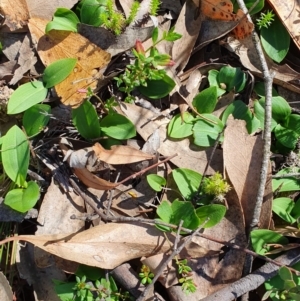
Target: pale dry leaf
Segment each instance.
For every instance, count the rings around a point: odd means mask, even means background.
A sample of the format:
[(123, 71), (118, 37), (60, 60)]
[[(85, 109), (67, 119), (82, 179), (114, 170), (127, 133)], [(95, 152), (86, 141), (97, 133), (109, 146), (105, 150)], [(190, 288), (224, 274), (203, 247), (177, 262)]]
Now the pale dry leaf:
[(79, 1), (77, 0), (53, 0), (49, 1), (45, 0), (26, 0), (27, 5), (29, 13), (31, 18), (36, 17), (45, 19), (49, 20), (52, 19), (53, 15), (57, 8), (63, 7), (66, 8), (70, 9)]
[(107, 52), (98, 47), (79, 34), (71, 32), (52, 30), (46, 35), (44, 33), (46, 25), (49, 21), (38, 18), (31, 18), (28, 25), (32, 36), (37, 45), (37, 51), (42, 61), (46, 66), (60, 59), (67, 58), (77, 58), (77, 63), (71, 74), (62, 82), (55, 86), (57, 93), (61, 98), (62, 103), (71, 106), (73, 109), (79, 107), (86, 97), (86, 93), (79, 93), (80, 89), (95, 88), (97, 83), (95, 77), (98, 71), (94, 68), (101, 68), (105, 66), (109, 63), (111, 55)]
[[(158, 150), (159, 153), (165, 156), (170, 156), (176, 153), (179, 155), (171, 159), (171, 162), (179, 167), (183, 167), (192, 169), (201, 173), (203, 172), (211, 154), (213, 148), (208, 148), (204, 150), (200, 150), (199, 148), (191, 146), (189, 139), (185, 139), (178, 141), (173, 141), (167, 138), (167, 126), (170, 120), (164, 117), (159, 119), (151, 120), (153, 117), (153, 113), (149, 110), (137, 106), (133, 104), (125, 104), (124, 106), (116, 108), (119, 113), (125, 115), (132, 121), (135, 126), (137, 131), (145, 141), (155, 130), (159, 129), (160, 141), (160, 146)], [(208, 169), (208, 174), (212, 174), (217, 170), (222, 171), (223, 166), (222, 151), (217, 149), (212, 160), (211, 164)]]
[(22, 79), (24, 73), (28, 71), (34, 66), (37, 61), (37, 59), (34, 53), (30, 44), (29, 36), (27, 35), (26, 35), (19, 50), (18, 65), (20, 65), (20, 67), (15, 70), (14, 75), (9, 84), (12, 85), (16, 84), (20, 79)]
[(203, 19), (202, 13), (197, 15), (198, 7), (192, 0), (187, 0), (183, 6), (183, 7), (175, 25), (175, 32), (182, 34), (182, 37), (174, 42), (172, 49), (171, 57), (175, 62), (173, 69), (178, 71), (178, 73), (183, 70), (187, 63), (189, 59), (195, 44), (200, 30)]
[(29, 15), (27, 7), (26, 2), (25, 0), (13, 0), (15, 1), (7, 0), (1, 0), (1, 13), (5, 16), (5, 20), (3, 25), (7, 25), (11, 31), (14, 31), (21, 28), (26, 25), (27, 20), (29, 19)]
[(13, 294), (11, 286), (9, 284), (7, 279), (1, 271), (0, 273), (0, 299), (3, 301), (9, 301), (13, 300)]
[[(248, 133), (245, 125), (245, 121), (241, 120), (234, 120), (233, 117), (229, 117), (227, 123), (224, 135), (223, 149), (224, 161), (224, 165), (228, 178), (237, 194), (237, 195), (242, 207), (245, 220), (245, 225), (247, 229), (252, 221), (260, 179), (260, 172), (263, 154), (263, 141), (261, 135), (251, 136)], [(269, 212), (263, 212), (263, 214), (270, 217), (271, 213), (270, 206), (269, 208)]]
[(105, 162), (109, 164), (129, 164), (139, 162), (145, 160), (149, 160), (153, 159), (153, 156), (141, 151), (129, 146), (119, 145), (112, 146), (110, 150), (105, 149), (98, 143), (96, 143), (92, 148), (96, 155), (98, 159)]
[[(141, 225), (137, 225), (132, 223), (109, 223), (94, 227), (79, 233), (74, 233), (50, 235), (24, 235), (10, 238), (10, 240), (20, 240), (29, 242), (54, 255), (86, 265), (107, 269), (112, 269), (119, 265), (132, 259), (156, 254), (170, 251), (170, 242), (173, 243), (175, 239), (175, 235), (167, 233), (168, 241), (165, 237), (164, 233), (157, 229), (152, 225), (145, 224)], [(204, 256), (208, 254), (213, 254), (210, 251), (198, 246), (197, 250), (194, 249), (199, 256)]]

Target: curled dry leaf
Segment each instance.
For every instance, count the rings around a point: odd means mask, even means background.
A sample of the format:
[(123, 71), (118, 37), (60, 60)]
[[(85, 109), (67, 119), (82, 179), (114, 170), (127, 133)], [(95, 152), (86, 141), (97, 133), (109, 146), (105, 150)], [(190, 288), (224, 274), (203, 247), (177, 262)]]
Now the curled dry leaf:
[(55, 87), (57, 93), (61, 98), (63, 104), (76, 108), (80, 106), (86, 97), (86, 93), (80, 93), (81, 89), (85, 90), (89, 87), (93, 89), (96, 87), (96, 78), (97, 70), (94, 68), (101, 68), (105, 66), (109, 63), (111, 56), (109, 53), (101, 49), (79, 34), (71, 32), (52, 30), (45, 36), (45, 30), (46, 24), (50, 21), (38, 18), (31, 18), (28, 25), (33, 39), (37, 44), (37, 51), (42, 61), (46, 66), (60, 59), (67, 58), (77, 58), (77, 63), (71, 74), (63, 81), (57, 85)]
[[(125, 262), (135, 258), (139, 258), (143, 256), (149, 256), (160, 253), (166, 252), (170, 250), (170, 243), (174, 243), (175, 239), (175, 235), (171, 234), (167, 234), (168, 239), (166, 239), (164, 233), (157, 229), (152, 225), (145, 224), (140, 225), (125, 223), (111, 223), (107, 224), (103, 224), (79, 233), (74, 233), (51, 235), (26, 235), (9, 238), (1, 243), (16, 240), (20, 240), (29, 242), (46, 251), (59, 257), (87, 265), (107, 269), (112, 269)], [(184, 257), (188, 254), (194, 257), (216, 254), (197, 245), (197, 248), (185, 249)]]
[(145, 160), (149, 160), (153, 159), (153, 156), (136, 149), (130, 146), (116, 145), (111, 147), (110, 151), (105, 149), (98, 143), (94, 143), (96, 144), (92, 148), (96, 155), (98, 159), (105, 162), (109, 164), (127, 164), (139, 162)]

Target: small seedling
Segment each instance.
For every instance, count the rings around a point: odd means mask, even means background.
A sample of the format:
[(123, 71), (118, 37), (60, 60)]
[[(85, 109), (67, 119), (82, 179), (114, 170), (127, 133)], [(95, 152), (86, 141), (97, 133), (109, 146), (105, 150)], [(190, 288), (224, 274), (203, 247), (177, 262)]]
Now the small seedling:
[[(174, 41), (180, 38), (182, 36), (174, 32), (174, 28), (168, 32), (164, 32), (162, 38), (158, 40), (158, 29), (155, 28), (152, 35), (153, 46), (146, 50), (145, 50), (140, 40), (136, 41), (135, 49), (133, 49), (133, 54), (135, 57), (134, 63), (126, 66), (125, 73), (115, 78), (120, 91), (124, 92), (127, 95), (125, 99), (126, 102), (132, 102), (133, 100), (131, 93), (136, 87), (144, 87), (144, 89), (140, 92), (151, 98), (159, 98), (168, 94), (173, 88), (175, 84), (173, 80), (167, 76), (165, 69), (159, 69), (160, 66), (172, 66), (174, 63), (168, 54), (160, 54), (155, 46), (162, 41)], [(150, 87), (150, 83), (155, 81), (158, 85), (159, 81), (163, 81), (164, 85), (163, 91), (159, 91), (159, 95), (156, 94), (151, 97), (151, 93), (155, 92)]]
[(196, 285), (191, 277), (192, 273), (191, 275), (192, 269), (187, 264), (187, 259), (184, 259), (179, 261), (177, 257), (175, 257), (176, 263), (178, 267), (178, 274), (180, 275), (179, 282), (180, 283), (182, 284), (182, 289), (186, 294), (193, 293), (196, 291)]
[(139, 272), (139, 276), (141, 279), (141, 283), (145, 285), (146, 284), (151, 284), (152, 282), (153, 277), (154, 279), (154, 275), (151, 271), (150, 268), (146, 265), (142, 265), (141, 270), (140, 274)]
[(266, 13), (261, 12), (260, 16), (256, 21), (259, 28), (260, 29), (262, 29), (262, 27), (268, 28), (274, 20), (275, 14), (271, 11), (268, 10)]

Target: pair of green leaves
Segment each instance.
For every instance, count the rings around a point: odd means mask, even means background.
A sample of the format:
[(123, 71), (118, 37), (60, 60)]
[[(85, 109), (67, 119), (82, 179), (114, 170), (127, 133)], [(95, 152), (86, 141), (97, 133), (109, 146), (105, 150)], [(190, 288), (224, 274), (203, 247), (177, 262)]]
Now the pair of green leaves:
[(26, 182), (27, 171), (28, 169), (30, 152), (27, 138), (20, 128), (15, 125), (2, 137), (1, 142), (2, 140), (1, 154), (3, 167), (6, 174), (19, 188), (10, 190), (5, 196), (4, 203), (13, 209), (22, 212), (26, 212), (35, 205), (39, 198), (39, 186), (33, 181)]
[(72, 71), (76, 65), (77, 59), (71, 58), (66, 58), (57, 61), (49, 65), (45, 70), (43, 76), (43, 81), (36, 81), (27, 83), (21, 86), (14, 91), (9, 100), (7, 108), (7, 114), (17, 114), (23, 112), (34, 105), (39, 103), (43, 101), (46, 97), (49, 88), (54, 86), (58, 84), (64, 80)]
[[(300, 136), (300, 116), (295, 114), (291, 114), (291, 108), (285, 99), (280, 96), (272, 96), (272, 113), (271, 128), (275, 135), (276, 139), (275, 150), (281, 153), (285, 153), (290, 151), (294, 149), (298, 140)], [(260, 120), (262, 129), (264, 127), (265, 99), (263, 96), (259, 101), (255, 101), (254, 105), (254, 109), (256, 117)]]
[(177, 115), (173, 117), (168, 126), (168, 133), (169, 137), (179, 139), (191, 136), (192, 135), (194, 139), (194, 144), (203, 147), (213, 146), (217, 138), (221, 141), (223, 140), (223, 136), (219, 137), (230, 114), (231, 114), (237, 119), (245, 120), (248, 132), (252, 133), (257, 130), (260, 125), (259, 121), (242, 101), (238, 100), (231, 103), (223, 112), (220, 119), (212, 114), (216, 107), (219, 97), (226, 92), (225, 88), (229, 91), (235, 90), (240, 91), (244, 89), (246, 81), (246, 74), (238, 68), (227, 67), (222, 67), (220, 71), (214, 70), (209, 71), (208, 80), (209, 78), (210, 87), (200, 92), (193, 100), (193, 105), (200, 115), (199, 117), (195, 117), (191, 114), (186, 112), (181, 115)]
[[(213, 227), (215, 225), (223, 218), (226, 212), (226, 207), (222, 205), (216, 204), (202, 206), (196, 209), (194, 207), (190, 201), (181, 201), (177, 199), (171, 203), (164, 201), (158, 206), (157, 213), (161, 220), (167, 223), (178, 225), (182, 219), (183, 221), (183, 227), (191, 229), (197, 229), (201, 224), (205, 228)], [(186, 200), (190, 200), (198, 190), (202, 176), (195, 171), (183, 168), (173, 169), (172, 174), (173, 178), (181, 194)], [(149, 184), (154, 190), (159, 191), (166, 185), (166, 180), (158, 175), (148, 175), (147, 178)], [(159, 226), (160, 229), (169, 231), (169, 227)]]
[(79, 133), (86, 139), (90, 140), (98, 138), (102, 136), (107, 136), (115, 139), (122, 140), (128, 139), (134, 137), (136, 134), (135, 126), (129, 119), (122, 115), (115, 113), (110, 114), (105, 117), (99, 122), (98, 116), (96, 111), (93, 105), (89, 101), (85, 101), (81, 106), (76, 109), (72, 109), (72, 117), (73, 123), (76, 127)]

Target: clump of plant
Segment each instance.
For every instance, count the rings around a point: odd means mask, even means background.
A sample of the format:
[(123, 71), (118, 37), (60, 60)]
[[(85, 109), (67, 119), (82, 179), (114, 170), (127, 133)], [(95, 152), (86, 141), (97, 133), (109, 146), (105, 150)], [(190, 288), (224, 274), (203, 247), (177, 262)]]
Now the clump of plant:
[(171, 66), (174, 64), (169, 55), (159, 53), (156, 47), (159, 42), (166, 41), (175, 41), (182, 36), (174, 31), (174, 28), (167, 32), (163, 32), (162, 38), (158, 40), (158, 28), (154, 28), (152, 35), (152, 40), (153, 44), (149, 49), (145, 50), (141, 42), (137, 40), (135, 49), (132, 50), (135, 57), (134, 63), (126, 66), (125, 73), (116, 78), (118, 89), (127, 94), (125, 101), (128, 102), (132, 102), (133, 98), (131, 92), (137, 87), (141, 93), (150, 98), (158, 99), (165, 96), (174, 88), (175, 84), (173, 80), (167, 75), (165, 70), (158, 67)]
[(196, 292), (196, 285), (191, 277), (192, 273), (191, 275), (192, 270), (190, 266), (188, 266), (187, 261), (187, 259), (180, 260), (179, 261), (177, 257), (175, 257), (176, 263), (178, 267), (178, 274), (180, 275), (179, 282), (182, 286), (182, 290), (187, 294)]
[(139, 276), (141, 279), (141, 283), (145, 285), (145, 284), (149, 284), (152, 283), (152, 279), (154, 278), (154, 274), (151, 271), (149, 267), (150, 266), (144, 265), (142, 265), (139, 275)]
[(217, 171), (213, 176), (204, 179), (203, 184), (203, 191), (204, 193), (214, 197), (214, 201), (218, 202), (222, 202), (225, 198), (226, 193), (228, 193), (231, 188), (229, 184), (223, 179), (221, 174)]
[(55, 290), (59, 298), (63, 301), (71, 300), (78, 301), (95, 301), (99, 300), (112, 301), (118, 301), (133, 300), (128, 292), (122, 292), (117, 286), (113, 278), (110, 275), (107, 280), (103, 272), (103, 271), (98, 268), (91, 267), (80, 265), (78, 269), (75, 274), (76, 278), (76, 282), (67, 282), (67, 283), (55, 280), (54, 279), (55, 286)]
[(266, 13), (262, 12), (261, 11), (260, 16), (256, 21), (257, 24), (259, 28), (260, 29), (264, 28), (262, 27), (268, 28), (274, 20), (275, 14), (274, 15), (273, 11), (268, 10)]

